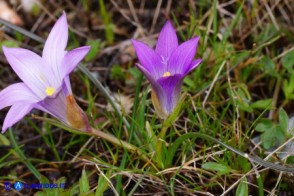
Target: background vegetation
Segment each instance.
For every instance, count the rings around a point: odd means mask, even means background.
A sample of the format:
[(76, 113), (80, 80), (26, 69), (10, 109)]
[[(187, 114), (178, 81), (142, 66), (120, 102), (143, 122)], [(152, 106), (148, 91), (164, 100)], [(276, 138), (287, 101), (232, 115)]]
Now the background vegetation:
[[(0, 136), (0, 195), (24, 195), (36, 193), (40, 195), (217, 195), (294, 195), (294, 173), (275, 170), (274, 166), (265, 167), (247, 158), (247, 154), (257, 156), (266, 161), (292, 168), (294, 163), (294, 145), (293, 140), (294, 58), (294, 2), (290, 0), (252, 0), (210, 1), (202, 0), (162, 1), (100, 0), (62, 1), (53, 0), (38, 2), (28, 9), (21, 5), (24, 1), (4, 1), (12, 14), (9, 21), (31, 32), (28, 36), (22, 30), (14, 30), (8, 26), (0, 26), (0, 45), (28, 48), (38, 53), (42, 51), (43, 43), (31, 38), (36, 35), (45, 39), (56, 20), (65, 10), (70, 28), (69, 49), (84, 45), (93, 46), (83, 63), (95, 79), (100, 81), (119, 105), (127, 123), (115, 113), (101, 92), (90, 79), (88, 75), (78, 70), (71, 74), (72, 87), (79, 104), (87, 113), (92, 125), (99, 130), (109, 133), (140, 148), (150, 160), (142, 160), (136, 153), (128, 151), (96, 137), (68, 132), (45, 119), (34, 119), (49, 116), (38, 111), (33, 112), (34, 116), (28, 116), (6, 133)], [(134, 65), (137, 61), (130, 39), (134, 38), (155, 45), (158, 34), (167, 19), (171, 20), (176, 28), (180, 43), (198, 34), (201, 38), (196, 56), (203, 59), (203, 63), (184, 80), (183, 90), (187, 95), (177, 119), (168, 125), (165, 139), (156, 137), (165, 125), (157, 118), (150, 100), (149, 85)], [(12, 182), (19, 181), (27, 183), (49, 182), (54, 183), (65, 182), (65, 189), (29, 189), (7, 191), (3, 187), (6, 181)], [(0, 57), (0, 90), (20, 80), (14, 73), (1, 52)], [(208, 135), (232, 147), (234, 151), (223, 145), (194, 133)], [(3, 122), (7, 109), (0, 111), (0, 122)], [(163, 145), (159, 151), (155, 146), (161, 141)], [(35, 173), (39, 173), (44, 177), (37, 179)], [(240, 151), (248, 154), (235, 153)]]

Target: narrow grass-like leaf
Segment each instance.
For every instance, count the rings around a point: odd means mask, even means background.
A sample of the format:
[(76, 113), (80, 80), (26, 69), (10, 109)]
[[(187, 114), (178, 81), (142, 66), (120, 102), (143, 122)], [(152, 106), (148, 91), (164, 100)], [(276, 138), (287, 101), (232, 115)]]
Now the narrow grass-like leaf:
[(236, 196), (248, 196), (248, 186), (247, 179), (245, 176), (243, 179), (239, 184), (236, 191)]
[(191, 133), (188, 133), (179, 137), (170, 147), (168, 150), (169, 152), (169, 156), (167, 157), (166, 164), (167, 167), (171, 166), (172, 160), (177, 150), (184, 140), (195, 138), (193, 139), (200, 138), (215, 142), (237, 154), (243, 157), (261, 165), (278, 171), (282, 171), (287, 172), (294, 173), (294, 168), (292, 167), (287, 167), (277, 164), (266, 161), (256, 156), (252, 156), (237, 149), (229, 145), (222, 142), (217, 139), (206, 134), (195, 132)]
[(207, 162), (201, 165), (203, 166), (201, 166), (203, 169), (210, 170), (218, 172), (219, 175), (226, 174), (232, 171), (232, 169), (228, 166), (221, 163), (211, 162)]
[(286, 133), (287, 133), (288, 129), (289, 119), (287, 114), (283, 108), (281, 108), (279, 112), (279, 123), (283, 132)]
[(250, 107), (254, 109), (256, 108), (259, 109), (271, 109), (271, 107), (270, 107), (272, 103), (272, 99), (262, 99), (264, 100), (259, 100), (251, 104)]
[(24, 163), (28, 168), (34, 175), (37, 179), (40, 179), (41, 178), (41, 174), (39, 172), (26, 157), (21, 149), (18, 145), (15, 139), (11, 128), (9, 128), (9, 133), (10, 139), (14, 148), (14, 149), (19, 156), (21, 160), (23, 160)]
[(85, 169), (83, 169), (81, 179), (80, 177), (79, 184), (80, 190), (80, 194), (83, 194), (89, 191), (90, 189), (89, 182)]
[(226, 30), (223, 36), (223, 38), (222, 42), (225, 43), (232, 31), (232, 30), (236, 24), (240, 17), (242, 13), (242, 9), (244, 4), (244, 0), (243, 0), (238, 9), (237, 12), (229, 26)]

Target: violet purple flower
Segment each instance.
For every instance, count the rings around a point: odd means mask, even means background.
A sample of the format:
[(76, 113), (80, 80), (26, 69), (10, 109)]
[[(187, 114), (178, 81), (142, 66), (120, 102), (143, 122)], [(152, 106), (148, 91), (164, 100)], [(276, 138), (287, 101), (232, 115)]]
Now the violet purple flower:
[(144, 43), (136, 40), (132, 40), (140, 64), (136, 64), (138, 68), (145, 76), (151, 84), (152, 89), (151, 94), (152, 101), (156, 111), (161, 118), (165, 118), (171, 114), (177, 105), (180, 96), (182, 83), (185, 76), (200, 64), (202, 60), (200, 59), (193, 60), (196, 53), (199, 37), (195, 37), (179, 45), (175, 30), (170, 21), (167, 21), (161, 31), (159, 35), (155, 50), (154, 50)]
[(3, 133), (26, 115), (34, 108), (44, 111), (52, 115), (64, 123), (74, 128), (81, 130), (86, 131), (88, 127), (88, 120), (84, 112), (78, 106), (72, 94), (69, 75), (88, 52), (90, 48), (89, 46), (80, 47), (70, 51), (65, 51), (68, 38), (68, 26), (65, 13), (60, 17), (56, 22), (47, 39), (43, 50), (42, 57), (31, 51), (19, 48), (9, 48), (3, 47), (3, 51), (10, 65), (23, 82), (13, 84), (7, 87), (0, 92), (0, 110), (8, 106), (11, 106), (4, 120), (2, 128)]

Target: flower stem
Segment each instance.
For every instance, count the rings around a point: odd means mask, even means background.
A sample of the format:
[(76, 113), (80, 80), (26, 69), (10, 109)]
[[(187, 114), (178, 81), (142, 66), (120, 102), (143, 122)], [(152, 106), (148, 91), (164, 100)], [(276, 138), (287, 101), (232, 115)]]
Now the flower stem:
[(140, 149), (133, 145), (129, 143), (119, 139), (114, 136), (114, 135), (107, 133), (101, 131), (93, 128), (91, 126), (90, 134), (94, 136), (99, 137), (108, 141), (115, 145), (119, 146), (128, 150), (128, 151), (139, 155), (141, 159), (147, 162), (149, 162), (150, 161), (148, 157), (145, 155), (144, 154)]

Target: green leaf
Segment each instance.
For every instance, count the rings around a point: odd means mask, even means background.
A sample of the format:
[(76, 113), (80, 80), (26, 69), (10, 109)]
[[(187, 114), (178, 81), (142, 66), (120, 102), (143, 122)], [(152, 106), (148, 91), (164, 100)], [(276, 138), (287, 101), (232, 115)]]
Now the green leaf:
[(266, 99), (262, 100), (259, 100), (251, 104), (251, 108), (256, 109), (254, 108), (261, 109), (270, 109), (271, 107), (270, 108), (272, 101), (272, 99)]
[[(109, 183), (106, 178), (102, 175), (99, 175), (98, 183), (97, 186), (98, 188), (96, 189), (95, 196), (103, 196), (103, 194), (108, 188), (109, 190)], [(110, 175), (110, 170), (104, 175), (109, 179)]]
[(215, 171), (218, 172), (221, 176), (221, 174), (225, 174), (229, 173), (232, 169), (228, 166), (220, 163), (212, 162), (206, 162), (208, 163), (204, 163), (202, 166), (203, 169)]
[[(46, 177), (42, 175), (41, 175), (40, 179), (40, 183), (45, 184), (50, 184), (50, 182), (47, 177)], [(45, 193), (49, 194), (50, 190), (51, 189), (46, 188), (44, 189), (42, 190), (44, 190), (43, 193)]]
[(88, 178), (85, 170), (82, 171), (82, 176), (79, 181), (80, 190), (80, 194), (82, 194), (88, 192), (90, 189)]
[(274, 124), (271, 120), (267, 119), (262, 119), (264, 120), (260, 120), (262, 121), (256, 125), (255, 130), (259, 132), (265, 132), (273, 128), (274, 126)]
[(186, 95), (188, 94), (184, 93), (183, 93), (179, 100), (177, 105), (174, 110), (167, 118), (164, 122), (163, 127), (169, 127), (175, 122), (178, 117), (180, 112), (181, 112), (182, 106), (185, 101)]
[(280, 125), (275, 125), (270, 129), (265, 131), (261, 136), (261, 138), (262, 144), (265, 149), (269, 149), (271, 147), (277, 146), (283, 143), (285, 139), (285, 134), (282, 129)]
[(283, 108), (281, 108), (279, 112), (279, 121), (282, 131), (286, 134), (288, 130), (288, 127), (289, 119), (287, 114)]
[(292, 73), (289, 81), (285, 79), (283, 82), (283, 89), (285, 96), (287, 100), (291, 99), (294, 100), (294, 72), (293, 75)]
[(282, 59), (282, 66), (288, 70), (290, 72), (294, 71), (293, 70), (294, 60), (294, 50), (292, 50), (292, 51), (286, 54)]
[(0, 145), (9, 146), (10, 145), (10, 141), (7, 139), (8, 138), (4, 136), (6, 135), (0, 134)]
[(123, 71), (121, 66), (117, 65), (113, 65), (111, 69), (111, 76), (110, 74), (111, 79), (118, 80), (123, 80), (125, 79), (125, 75)]
[(236, 191), (236, 196), (248, 196), (248, 186), (247, 179), (245, 176), (243, 179), (239, 184)]
[(10, 47), (19, 47), (19, 44), (17, 42), (13, 41), (10, 41), (7, 40), (0, 42), (0, 52), (2, 52), (2, 48), (3, 46)]
[(85, 59), (86, 61), (90, 61), (93, 60), (98, 53), (100, 49), (100, 40), (96, 39), (98, 40), (88, 40), (87, 43), (88, 46), (91, 46), (91, 48), (87, 55), (86, 55)]
[(270, 74), (275, 71), (275, 65), (273, 61), (267, 56), (264, 56), (261, 61), (261, 63), (263, 66), (263, 70), (268, 73)]
[(289, 156), (286, 161), (287, 164), (291, 164), (294, 165), (294, 156), (292, 155), (293, 156)]

